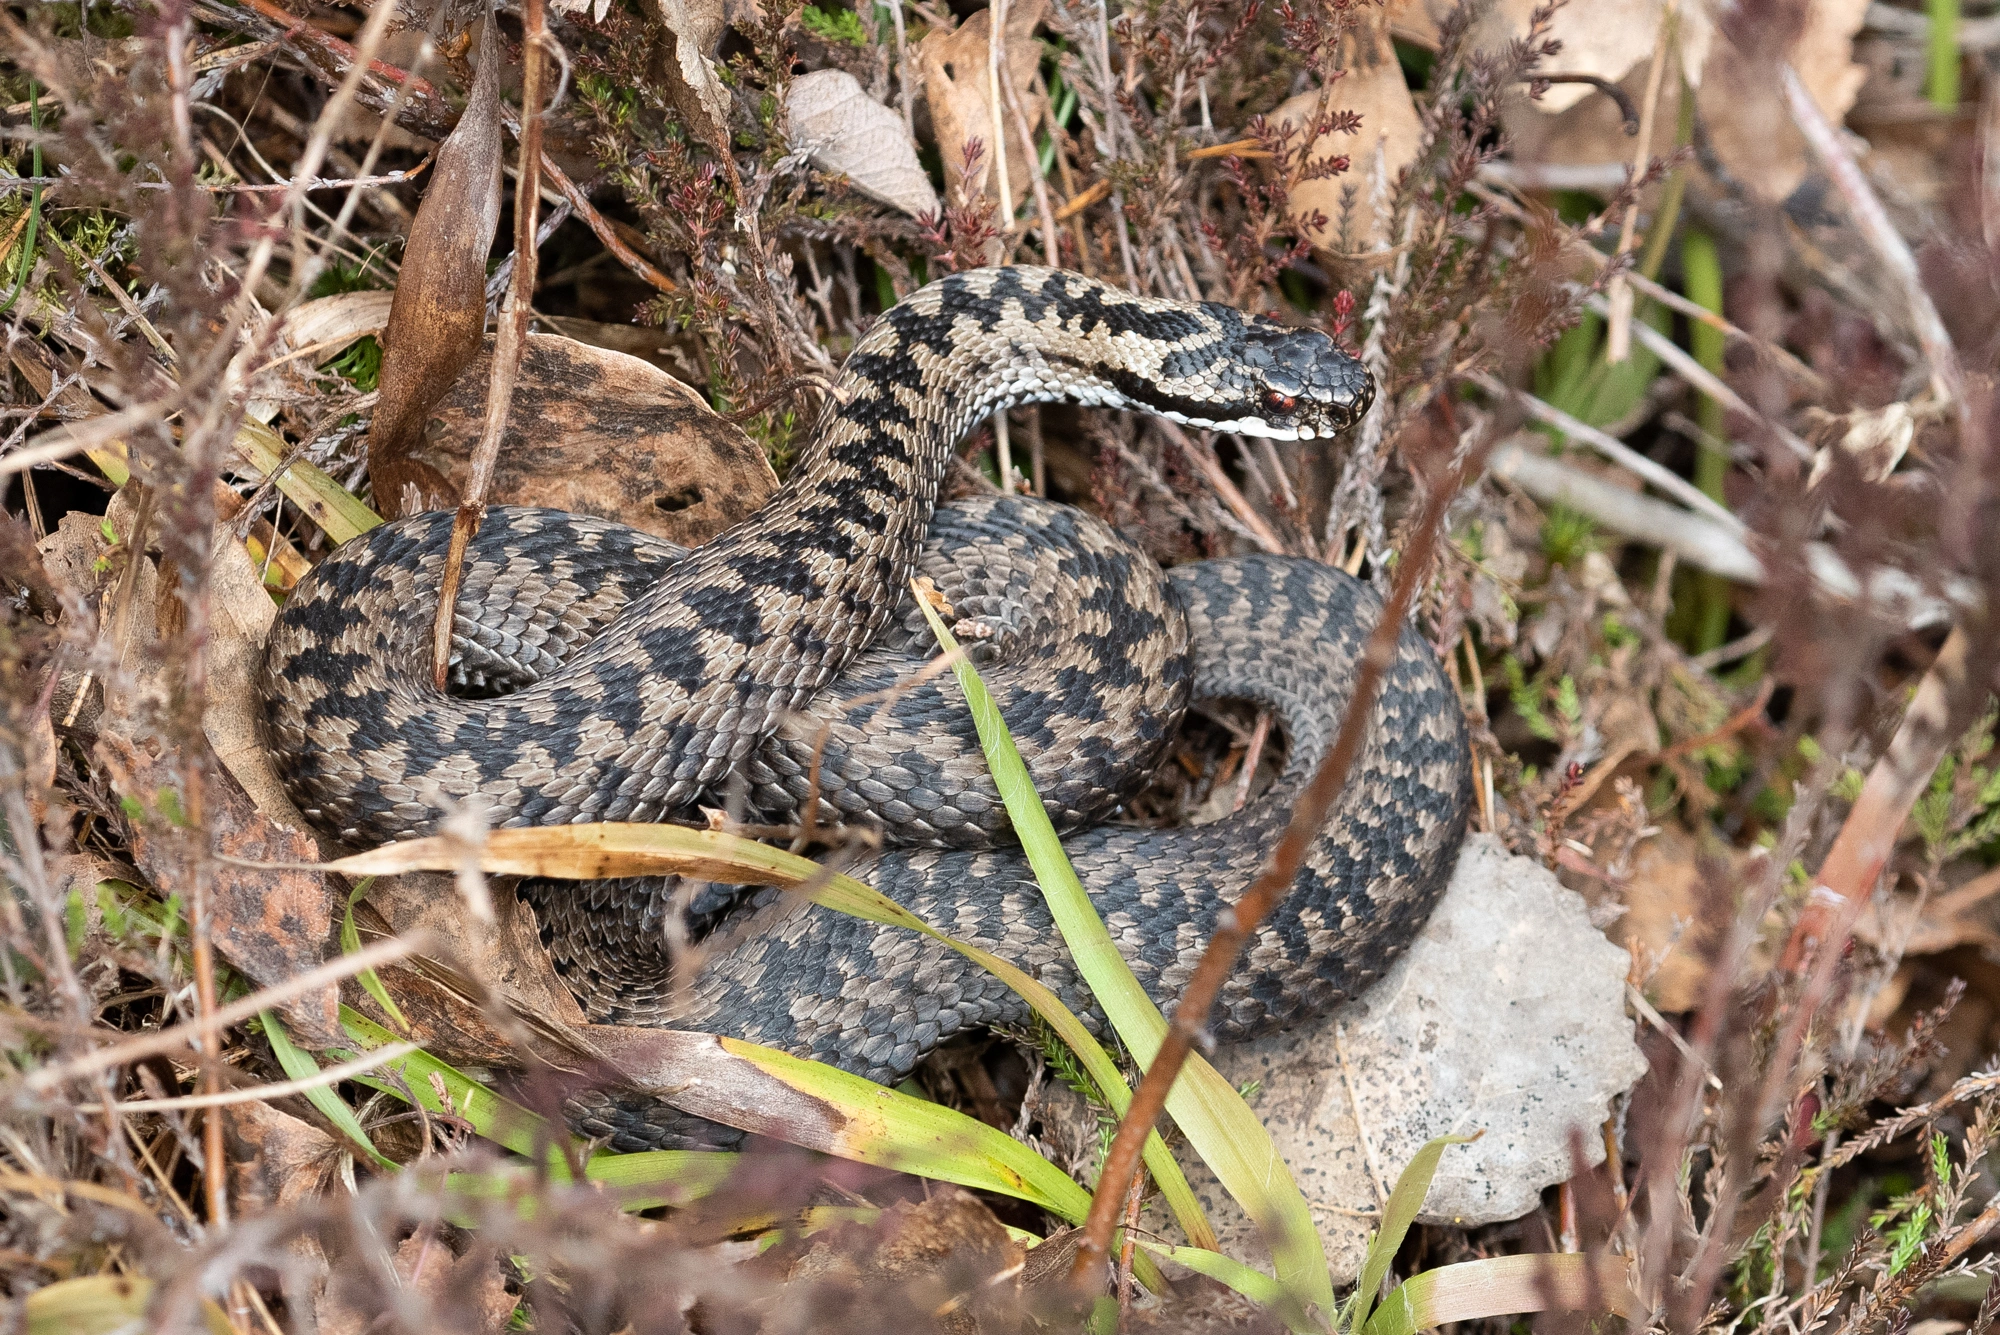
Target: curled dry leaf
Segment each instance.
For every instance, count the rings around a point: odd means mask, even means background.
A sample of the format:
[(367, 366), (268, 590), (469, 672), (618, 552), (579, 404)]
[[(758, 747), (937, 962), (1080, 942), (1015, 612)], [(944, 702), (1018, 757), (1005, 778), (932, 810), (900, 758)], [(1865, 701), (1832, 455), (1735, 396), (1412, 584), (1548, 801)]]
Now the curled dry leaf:
[[(305, 829), (306, 822), (284, 793), (259, 733), (261, 708), (255, 681), (268, 628), (277, 610), (258, 567), (224, 523), (216, 528), (212, 549), (203, 730), (212, 749), (262, 813), (293, 829)], [(121, 585), (128, 554), (108, 541), (98, 519), (73, 511), (39, 547), (47, 569), (83, 602), (96, 609), (98, 634), (118, 663), (138, 675), (118, 688), (129, 693), (117, 704), (120, 712), (132, 713), (140, 700), (166, 698), (175, 665), (164, 657), (164, 646), (185, 618), (175, 593), (162, 587), (156, 560), (143, 554), (133, 575), (129, 611), (119, 612), (127, 597)], [(65, 729), (92, 736), (104, 704), (102, 690), (75, 670), (56, 686), (53, 716)], [(128, 491), (116, 494), (102, 522), (128, 544), (136, 522)]]
[[(1758, 55), (1727, 42), (1727, 31), (1712, 54), (1697, 97), (1699, 113), (1716, 156), (1737, 185), (1771, 204), (1781, 203), (1804, 183), (1814, 164), (1809, 150), (1787, 109), (1771, 54)], [(1853, 61), (1853, 42), (1866, 14), (1868, 0), (1818, 0), (1804, 8), (1805, 21), (1787, 49), (1776, 56), (1795, 67), (1816, 104), (1832, 123), (1839, 124), (1853, 104), (1866, 77), (1866, 67)]]
[(837, 68), (810, 72), (794, 80), (787, 98), (793, 145), (823, 171), (847, 176), (856, 190), (913, 216), (938, 213), (939, 201), (900, 116), (869, 97), (853, 75)]
[(278, 340), (284, 353), (298, 353), (315, 348), (317, 353), (302, 360), (321, 363), (365, 335), (380, 333), (388, 325), (395, 296), (392, 291), (368, 291), (343, 292), (303, 303), (284, 315)]
[[(171, 581), (163, 580), (153, 560), (131, 546), (135, 520), (127, 491), (120, 491), (102, 522), (122, 539), (123, 553), (114, 553), (95, 517), (73, 512), (40, 547), (44, 568), (74, 612), (96, 611), (96, 625), (77, 629), (98, 639), (105, 659), (120, 665), (100, 690), (80, 679), (60, 684), (51, 709), (63, 730), (96, 737), (95, 755), (128, 807), (132, 858), (160, 893), (186, 895), (199, 838), (232, 861), (211, 860), (206, 868), (212, 937), (223, 958), (256, 985), (275, 984), (322, 962), (334, 901), (322, 873), (242, 865), (247, 863), (315, 863), (321, 851), (280, 788), (256, 739), (254, 672), (274, 607), (243, 547), (218, 530), (210, 584), (207, 700), (202, 726), (218, 756), (226, 753), (260, 791), (255, 803), (226, 767), (206, 762), (201, 804), (190, 800), (191, 758), (145, 740), (159, 729), (136, 724), (177, 695), (180, 661), (168, 651), (183, 613)], [(286, 1006), (286, 1014), (301, 1033), (328, 1042), (336, 1035), (336, 990), (330, 987)]]
[[(1369, 11), (1371, 18), (1342, 41), (1343, 75), (1324, 92), (1327, 113), (1354, 112), (1361, 118), (1358, 133), (1322, 136), (1305, 149), (1305, 163), (1343, 155), (1351, 159), (1348, 171), (1299, 183), (1290, 194), (1290, 216), (1318, 248), (1342, 257), (1355, 257), (1390, 246), (1389, 205), (1399, 173), (1415, 158), (1423, 143), (1420, 119), (1393, 48), (1388, 23), (1379, 11)], [(1310, 129), (1321, 109), (1321, 90), (1313, 90), (1287, 100), (1270, 117), (1275, 123), (1293, 126), (1300, 134)]]
[(1833, 441), (1817, 452), (1807, 485), (1818, 484), (1830, 467), (1832, 447), (1851, 455), (1865, 478), (1875, 483), (1886, 481), (1907, 452), (1915, 437), (1916, 417), (1909, 404), (1897, 400), (1879, 409), (1860, 409), (1844, 415), (1825, 415), (1820, 435)]
[[(764, 454), (742, 431), (719, 417), (695, 391), (652, 365), (631, 356), (557, 336), (528, 336), (488, 501), (545, 506), (616, 520), (686, 546), (697, 545), (758, 510), (778, 483)], [(471, 451), (482, 429), (491, 346), (489, 339), (430, 417), (410, 457), (457, 488), (469, 474)]]
[(217, 531), (210, 584), (210, 635), (207, 647), (209, 682), (203, 717), (204, 732), (216, 756), (241, 785), (259, 811), (296, 830), (308, 827), (291, 802), (277, 775), (261, 733), (261, 699), (256, 682), (268, 631), (277, 611), (255, 563), (240, 543), (229, 541), (227, 532)]
[(385, 332), (378, 401), (368, 436), (369, 467), (377, 508), (390, 516), (455, 505), (456, 493), (437, 471), (407, 458), (426, 416), (478, 351), (486, 313), (486, 263), (499, 222), (502, 136), (499, 117), (501, 57), (492, 21), (482, 27), (478, 71), (464, 115), (438, 150), (436, 166), (412, 225)]
[(730, 151), (729, 122), (730, 102), (712, 55), (727, 23), (722, 0), (642, 0), (646, 14), (664, 30), (654, 69), (662, 77), (678, 112), (707, 145), (726, 156)]
[[(1561, 43), (1560, 53), (1543, 61), (1543, 69), (1550, 73), (1583, 74), (1615, 82), (1649, 61), (1659, 39), (1665, 13), (1674, 10), (1674, 51), (1690, 83), (1699, 85), (1715, 33), (1714, 3), (1704, 0), (1573, 0), (1555, 11), (1546, 36)], [(1539, 0), (1502, 0), (1490, 8), (1472, 33), (1476, 48), (1494, 54), (1526, 33)], [(1425, 45), (1437, 46), (1437, 25), (1454, 7), (1450, 0), (1400, 0), (1392, 6), (1390, 20), (1400, 35), (1407, 33)], [(1597, 94), (1588, 84), (1555, 84), (1533, 104), (1545, 114), (1558, 114)]]
[[(309, 378), (313, 370), (363, 336), (380, 333), (388, 319), (394, 293), (387, 291), (357, 291), (340, 293), (302, 303), (282, 316), (263, 367), (276, 372), (276, 385), (294, 393), (312, 393)], [(278, 398), (260, 397), (251, 399), (246, 410), (250, 417), (268, 425), (283, 406)], [(262, 395), (274, 394), (274, 387), (268, 380), (258, 385)]]
[[(917, 54), (927, 102), (945, 172), (947, 192), (955, 198), (963, 187), (967, 194), (998, 193), (993, 146), (996, 122), (989, 96), (991, 11), (980, 9), (954, 31), (934, 30), (919, 45)], [(1033, 33), (1046, 12), (1048, 0), (1016, 0), (1008, 6), (1002, 42), (1007, 71), (1022, 99), (1031, 134), (1037, 130), (1042, 116), (1025, 94), (1042, 53)], [(1009, 117), (1004, 115), (1009, 191), (1008, 214), (1018, 207), (1030, 189), (1033, 166)], [(984, 147), (970, 182), (965, 180), (965, 147), (975, 139)]]

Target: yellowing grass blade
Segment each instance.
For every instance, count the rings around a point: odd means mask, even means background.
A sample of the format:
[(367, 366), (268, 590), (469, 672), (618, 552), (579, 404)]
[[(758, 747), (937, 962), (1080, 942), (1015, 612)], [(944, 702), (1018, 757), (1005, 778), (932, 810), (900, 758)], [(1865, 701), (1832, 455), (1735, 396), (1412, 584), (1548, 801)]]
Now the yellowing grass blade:
[[(336, 545), (380, 525), (384, 520), (322, 470), (305, 459), (296, 459), (278, 476), (277, 489), (322, 527)], [(290, 448), (279, 434), (255, 420), (245, 420), (231, 442), (242, 462), (260, 477), (267, 477), (282, 467)], [(129, 477), (129, 459), (124, 441), (115, 440), (87, 452), (93, 463), (116, 485), (122, 486)]]
[(1386, 1297), (1365, 1328), (1365, 1335), (1411, 1335), (1452, 1322), (1555, 1309), (1615, 1314), (1643, 1323), (1647, 1312), (1627, 1284), (1624, 1262), (1604, 1254), (1549, 1254), (1507, 1256), (1446, 1266), (1414, 1276)]
[[(1335, 1310), (1331, 1280), (1306, 1201), (1264, 1128), (1236, 1091), (1199, 1054), (1191, 1054), (1167, 1099), (1167, 1111), (1210, 1170), (1264, 1232), (1272, 1248), (1279, 1283), (1307, 1310), (1329, 1315)], [(997, 707), (971, 664), (961, 657), (953, 664), (998, 788), (1067, 947), (1101, 1007), (1131, 1054), (1143, 1066), (1153, 1062), (1168, 1026), (1120, 954), (1071, 867)], [(956, 651), (956, 642), (922, 594), (917, 600), (946, 652)]]
[(951, 1108), (912, 1097), (828, 1065), (738, 1040), (721, 1039), (722, 1048), (802, 1092), (834, 1106), (846, 1119), (830, 1152), (858, 1161), (977, 1189), (991, 1190), (1027, 1200), (1072, 1223), (1079, 1223), (1088, 1214), (1089, 1196), (1067, 1174), (1010, 1136)]
[[(655, 824), (605, 823), (492, 831), (476, 854), (479, 867), (491, 874), (586, 879), (629, 876), (679, 874), (720, 883), (803, 886), (816, 904), (861, 918), (922, 933), (988, 969), (1022, 996), (1078, 1055), (1114, 1111), (1122, 1112), (1131, 1095), (1114, 1062), (1079, 1019), (1047, 988), (1005, 960), (936, 931), (899, 904), (849, 876), (831, 873), (806, 858), (723, 832)], [(468, 856), (462, 843), (434, 837), (391, 844), (329, 864), (329, 869), (357, 875), (456, 869)], [(1177, 1163), (1157, 1133), (1148, 1140), (1146, 1161), (1191, 1242), (1212, 1249), (1216, 1239)]]
[[(53, 1282), (29, 1294), (21, 1304), (26, 1335), (105, 1335), (142, 1329), (154, 1291), (154, 1282), (144, 1276), (103, 1274)], [(227, 1315), (212, 1301), (201, 1299), (199, 1305), (202, 1328), (212, 1335), (235, 1335)]]

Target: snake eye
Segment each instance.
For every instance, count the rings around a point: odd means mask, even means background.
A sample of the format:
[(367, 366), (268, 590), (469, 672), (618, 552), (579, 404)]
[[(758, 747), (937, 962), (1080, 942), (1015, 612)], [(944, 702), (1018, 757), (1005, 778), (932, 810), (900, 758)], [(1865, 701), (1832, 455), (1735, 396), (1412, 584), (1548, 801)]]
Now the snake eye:
[(1275, 412), (1288, 412), (1296, 406), (1296, 397), (1275, 391), (1268, 391), (1265, 396), (1265, 405), (1268, 410)]

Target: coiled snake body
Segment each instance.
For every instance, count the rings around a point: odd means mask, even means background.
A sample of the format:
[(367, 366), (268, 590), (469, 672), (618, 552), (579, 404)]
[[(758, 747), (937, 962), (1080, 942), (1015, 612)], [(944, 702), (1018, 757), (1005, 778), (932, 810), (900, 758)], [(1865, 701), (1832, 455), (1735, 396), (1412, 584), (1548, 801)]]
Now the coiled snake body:
[[(880, 824), (892, 849), (856, 873), (940, 929), (1020, 963), (1085, 1015), (1094, 1015), (1018, 848), (996, 847), (1007, 827), (961, 702), (933, 680), (881, 708), (853, 701), (908, 674), (928, 637), (904, 593), (913, 571), (932, 576), (986, 660), (983, 668), (1082, 880), (1142, 983), (1169, 1009), (1222, 910), (1247, 887), (1338, 729), (1357, 654), (1380, 605), (1359, 581), (1305, 559), (1254, 557), (1203, 562), (1166, 574), (1096, 520), (1048, 502), (993, 497), (932, 510), (957, 437), (1004, 404), (1062, 399), (1131, 409), (1243, 433), (1311, 440), (1352, 425), (1373, 392), (1366, 372), (1323, 337), (1220, 307), (1139, 298), (1070, 273), (1012, 267), (951, 275), (889, 310), (850, 355), (815, 435), (784, 486), (758, 514), (691, 553), (615, 524), (547, 511), (494, 508), (469, 552), (454, 638), (455, 693), (430, 687), (427, 636), (451, 517), (424, 514), (346, 543), (301, 582), (273, 630), (264, 669), (268, 737), (290, 791), (311, 820), (356, 846), (430, 832), (443, 805), (477, 797), (497, 825), (687, 818), (733, 797), (782, 820), (811, 792), (814, 743), (827, 739), (817, 789), (825, 811)], [(892, 1083), (952, 1032), (1025, 1020), (1025, 1006), (994, 978), (916, 934), (817, 910), (790, 916), (712, 960), (678, 993), (671, 986), (660, 882), (538, 883), (523, 887), (562, 976), (596, 1020), (704, 1029), (777, 1046)], [(1345, 791), (1281, 909), (1264, 923), (1218, 1007), (1217, 1035), (1242, 1036), (1329, 1006), (1375, 979), (1415, 933), (1449, 875), (1469, 809), (1465, 730), (1455, 695), (1421, 638), (1406, 632)], [(1282, 777), (1244, 811), (1203, 827), (1154, 830), (1098, 824), (1149, 772), (1190, 698), (1244, 699), (1272, 709), (1288, 743)], [(675, 1143), (678, 1116), (643, 1101), (596, 1096), (571, 1105), (575, 1121), (624, 1149)], [(751, 912), (768, 891), (717, 909), (725, 919)]]

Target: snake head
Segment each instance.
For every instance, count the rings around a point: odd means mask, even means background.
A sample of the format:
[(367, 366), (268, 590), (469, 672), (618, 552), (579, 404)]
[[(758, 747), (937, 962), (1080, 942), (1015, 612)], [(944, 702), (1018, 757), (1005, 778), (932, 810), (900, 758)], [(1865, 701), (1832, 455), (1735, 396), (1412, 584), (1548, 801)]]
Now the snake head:
[(1236, 422), (1217, 423), (1217, 429), (1287, 439), (1329, 438), (1357, 423), (1373, 401), (1374, 383), (1369, 371), (1321, 331), (1287, 327), (1261, 317), (1243, 317), (1240, 392), (1254, 405)]

